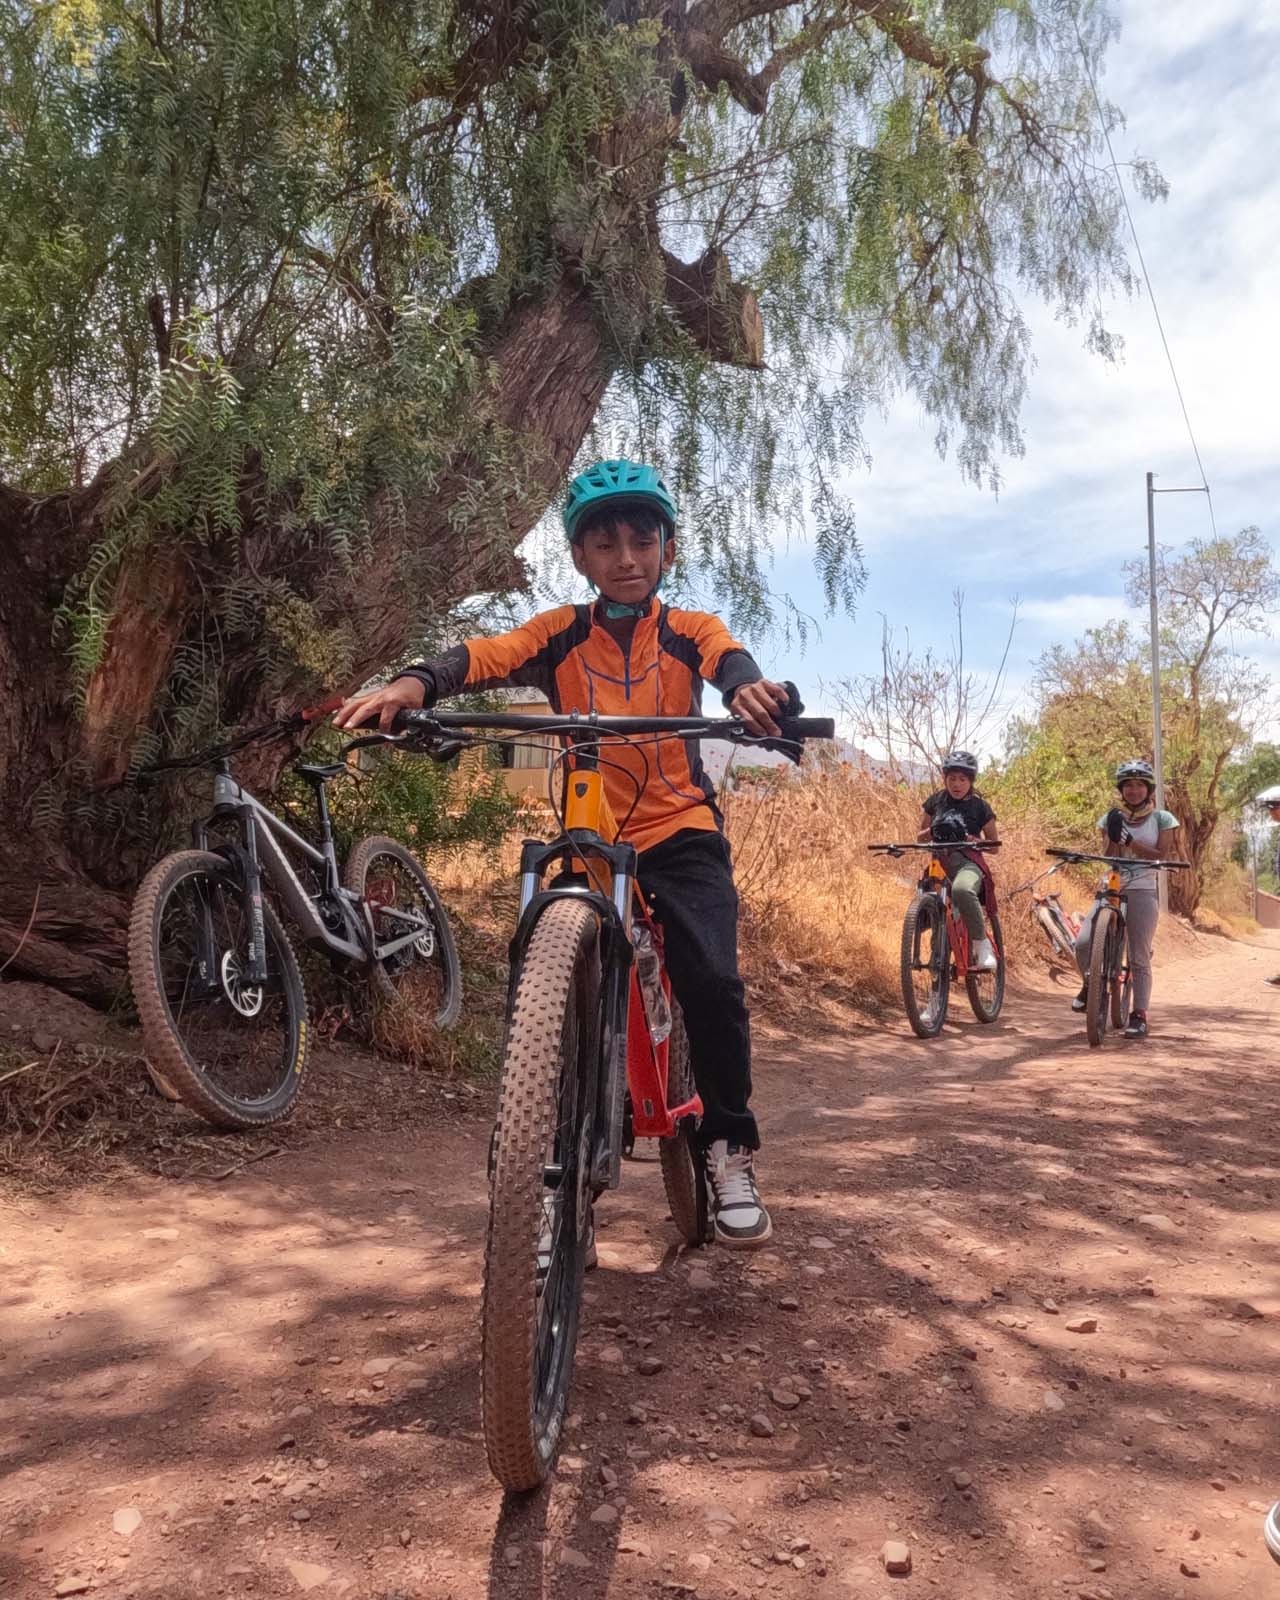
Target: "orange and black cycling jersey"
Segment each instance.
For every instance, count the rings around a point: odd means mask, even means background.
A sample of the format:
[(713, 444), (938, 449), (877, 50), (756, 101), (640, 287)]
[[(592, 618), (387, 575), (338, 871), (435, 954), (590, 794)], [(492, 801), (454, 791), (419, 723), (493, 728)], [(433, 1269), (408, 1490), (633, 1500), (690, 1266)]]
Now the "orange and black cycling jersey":
[[(646, 615), (621, 625), (605, 618), (600, 604), (561, 607), (541, 614), (506, 634), (465, 641), (434, 661), (413, 666), (404, 673), (424, 682), (427, 705), (462, 690), (517, 686), (539, 688), (556, 712), (674, 716), (701, 715), (702, 680), (710, 681), (728, 700), (740, 685), (761, 679), (761, 669), (716, 616), (666, 607), (654, 599)], [(713, 788), (703, 770), (697, 740), (668, 739), (610, 748), (602, 770), (607, 798), (627, 840), (642, 851), (685, 829), (715, 830), (721, 823)]]

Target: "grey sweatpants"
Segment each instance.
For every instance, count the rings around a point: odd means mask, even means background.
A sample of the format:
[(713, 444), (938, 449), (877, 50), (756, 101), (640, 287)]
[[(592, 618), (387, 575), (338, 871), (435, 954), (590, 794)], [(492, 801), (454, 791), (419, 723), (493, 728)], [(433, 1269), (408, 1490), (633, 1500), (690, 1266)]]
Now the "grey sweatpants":
[[(1152, 953), (1159, 912), (1158, 892), (1154, 881), (1150, 887), (1140, 881), (1128, 886), (1126, 914), (1131, 974), (1133, 986), (1133, 1010), (1145, 1012), (1148, 1008), (1152, 985)], [(1096, 904), (1083, 921), (1075, 946), (1077, 963), (1083, 976), (1087, 979), (1092, 931), (1097, 908)]]

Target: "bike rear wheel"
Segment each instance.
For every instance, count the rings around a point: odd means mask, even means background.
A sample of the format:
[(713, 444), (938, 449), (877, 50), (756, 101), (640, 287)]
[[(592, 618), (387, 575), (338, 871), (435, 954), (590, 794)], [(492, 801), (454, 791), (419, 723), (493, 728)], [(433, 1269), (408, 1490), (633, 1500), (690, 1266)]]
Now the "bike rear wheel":
[(188, 850), (163, 858), (145, 877), (132, 907), (129, 940), (129, 970), (147, 1051), (156, 1069), (186, 1104), (218, 1128), (232, 1130), (267, 1126), (290, 1114), (304, 1084), (308, 1051), (305, 992), (297, 958), (278, 918), (268, 903), (263, 904), (267, 982), (252, 986), (244, 977), (250, 933), (247, 899), (238, 875), (221, 855)]
[(905, 1008), (913, 1031), (921, 1038), (934, 1037), (944, 1024), (948, 1008), (951, 961), (945, 914), (939, 896), (921, 892), (910, 904), (904, 920), (901, 944), (901, 984)]
[(508, 1490), (530, 1490), (545, 1480), (558, 1450), (573, 1368), (591, 1213), (590, 1169), (599, 1050), (600, 982), (596, 917), (586, 905), (567, 899), (549, 902), (532, 931), (515, 981), (491, 1160), (492, 1174), (482, 1307), (482, 1416), (487, 1455), (493, 1475)]
[[(664, 1187), (674, 1227), (688, 1245), (699, 1245), (707, 1242), (699, 1215), (697, 1162), (699, 1158), (695, 1142), (694, 1118), (686, 1118), (673, 1137), (658, 1140), (659, 1156)], [(696, 1092), (692, 1069), (690, 1049), (682, 1012), (673, 994), (671, 998), (672, 1029), (668, 1042), (667, 1105), (673, 1107), (688, 1102)]]
[(1110, 1010), (1112, 1026), (1117, 1031), (1123, 1031), (1129, 1022), (1133, 996), (1132, 976), (1127, 953), (1127, 932), (1117, 920), (1112, 932), (1113, 946), (1109, 960), (1110, 970), (1112, 974), (1109, 993)]
[(375, 960), (369, 969), (372, 986), (382, 1000), (410, 1005), (417, 1015), (433, 1020), (437, 1027), (448, 1028), (458, 1021), (462, 1004), (462, 986), (459, 956), (448, 916), (423, 866), (406, 847), (388, 836), (370, 836), (359, 841), (352, 849), (344, 866), (343, 886), (369, 902), (375, 938), (381, 944), (394, 940), (410, 926), (409, 917), (420, 921), (423, 931), (415, 941), (382, 960)]
[(967, 993), (972, 1010), (980, 1023), (993, 1023), (998, 1017), (1002, 1008), (1005, 991), (1006, 966), (999, 915), (993, 912), (988, 915), (988, 936), (997, 956), (998, 966), (994, 972), (967, 971), (965, 980)]
[(1111, 987), (1114, 975), (1112, 967), (1114, 944), (1113, 935), (1116, 913), (1113, 907), (1104, 904), (1096, 910), (1091, 937), (1086, 1002), (1086, 1029), (1090, 1047), (1100, 1047), (1104, 1044)]

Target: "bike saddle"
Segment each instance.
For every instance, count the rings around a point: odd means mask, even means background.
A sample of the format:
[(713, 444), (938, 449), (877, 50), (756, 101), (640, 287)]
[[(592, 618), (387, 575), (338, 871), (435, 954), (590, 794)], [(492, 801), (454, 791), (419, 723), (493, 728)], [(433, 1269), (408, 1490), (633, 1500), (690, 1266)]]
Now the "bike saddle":
[(346, 772), (347, 768), (344, 763), (335, 763), (331, 764), (299, 764), (294, 769), (297, 774), (310, 782), (317, 784), (322, 784)]

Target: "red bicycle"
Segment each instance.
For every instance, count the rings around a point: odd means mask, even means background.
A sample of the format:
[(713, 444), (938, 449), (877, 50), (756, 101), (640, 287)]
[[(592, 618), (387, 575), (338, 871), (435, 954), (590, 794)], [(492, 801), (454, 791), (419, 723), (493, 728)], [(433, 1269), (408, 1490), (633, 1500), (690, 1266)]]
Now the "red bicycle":
[[(979, 1022), (994, 1023), (1003, 1006), (1006, 967), (1000, 920), (994, 904), (984, 906), (989, 938), (998, 962), (993, 972), (971, 968), (969, 934), (962, 919), (955, 912), (949, 879), (939, 856), (942, 848), (935, 842), (871, 845), (867, 849), (896, 858), (910, 850), (927, 851), (930, 858), (903, 922), (900, 969), (904, 1004), (912, 1029), (920, 1038), (934, 1038), (946, 1022), (952, 980), (963, 981), (973, 1011)], [(999, 848), (998, 842), (985, 840), (963, 844), (963, 852), (989, 852)]]
[(1054, 950), (1074, 965), (1075, 959), (1075, 942), (1080, 932), (1081, 920), (1063, 906), (1057, 890), (1036, 891), (1036, 886), (1055, 875), (1067, 864), (1059, 860), (1055, 865), (1007, 894), (1010, 900), (1029, 891), (1032, 897), (1033, 915)]
[(628, 1091), (635, 1135), (656, 1137), (673, 1222), (686, 1243), (701, 1244), (709, 1238), (707, 1193), (693, 1133), (701, 1105), (694, 1089), (687, 1039), (662, 963), (662, 937), (637, 890), (637, 852), (623, 841), (604, 792), (601, 769), (621, 740), (642, 748), (663, 739), (714, 738), (781, 749), (798, 759), (804, 739), (834, 737), (830, 719), (782, 718), (782, 739), (755, 739), (738, 719), (551, 716), (424, 712), (399, 714), (400, 742), (443, 756), (495, 733), (560, 736), (570, 741), (559, 761), (564, 780), (559, 835), (549, 842), (527, 839), (521, 855), (520, 919), (512, 943), (507, 1026), (499, 1103), (490, 1156), (491, 1200), (485, 1259), (482, 1321), (483, 1429), (490, 1468), (506, 1489), (529, 1490), (545, 1480), (558, 1450), (573, 1368), (594, 1200), (620, 1182)]

